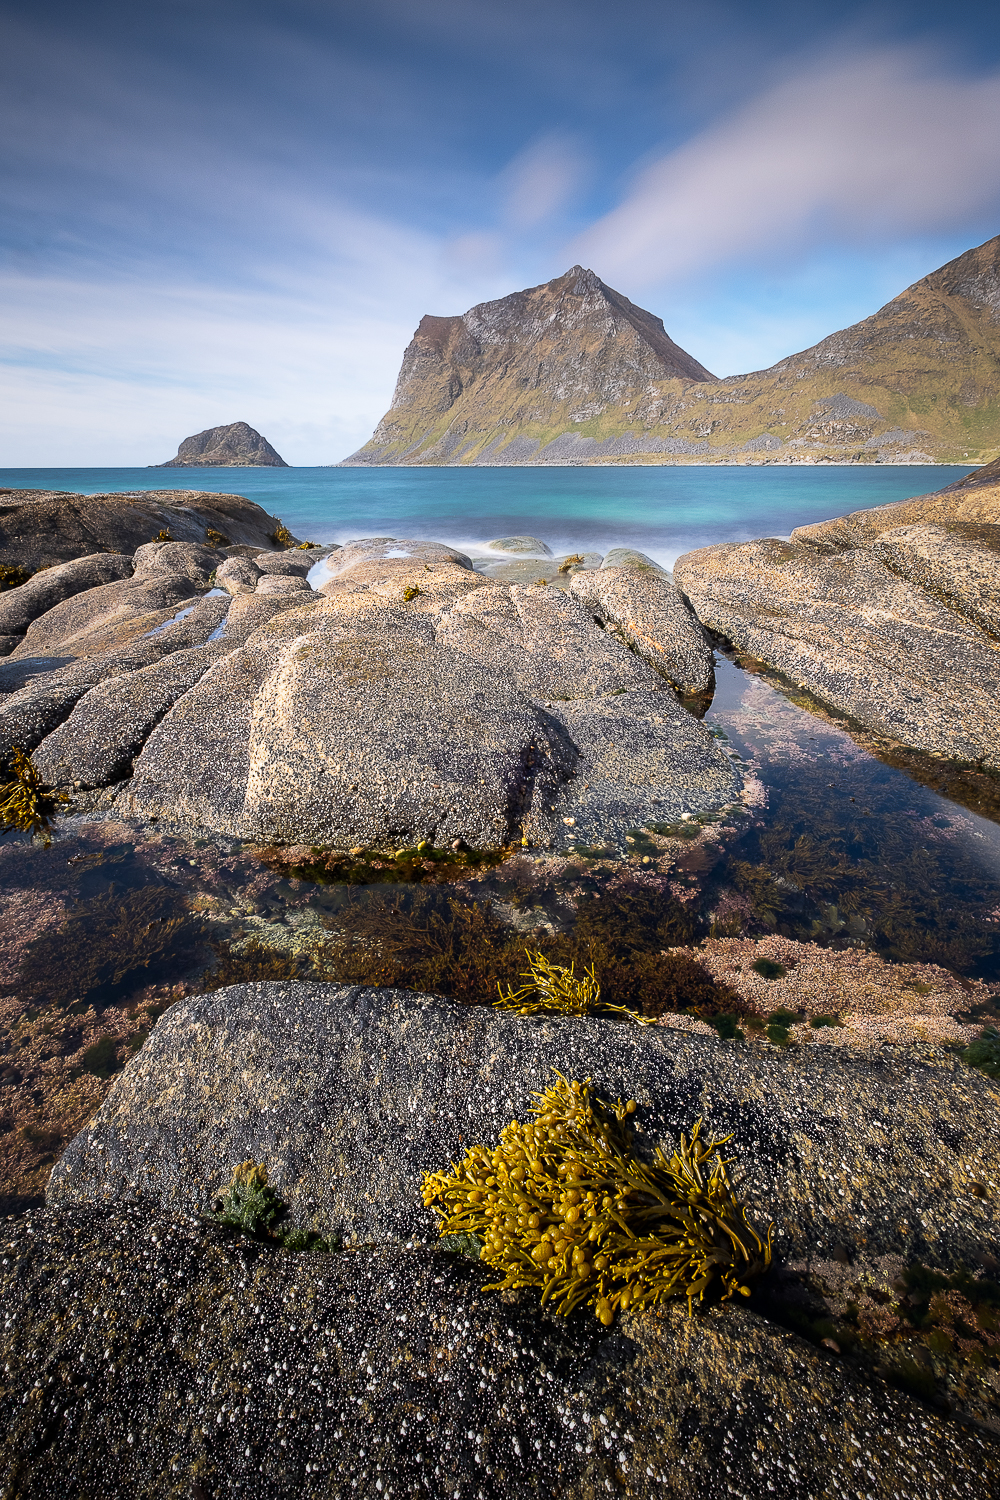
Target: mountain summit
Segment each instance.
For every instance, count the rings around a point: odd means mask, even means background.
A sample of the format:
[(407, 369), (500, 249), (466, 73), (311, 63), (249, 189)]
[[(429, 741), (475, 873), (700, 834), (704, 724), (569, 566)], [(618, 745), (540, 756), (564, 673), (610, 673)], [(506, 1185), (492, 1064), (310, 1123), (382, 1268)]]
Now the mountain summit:
[(424, 316), (405, 352), (391, 407), (368, 444), (346, 462), (360, 464), (491, 462), (507, 463), (530, 460), (540, 447), (566, 435), (572, 444), (583, 425), (610, 414), (613, 424), (627, 429), (631, 409), (662, 382), (715, 382), (714, 375), (668, 337), (661, 320), (604, 284), (592, 271), (576, 266), (551, 282), (473, 307), (462, 316)]
[(204, 431), (183, 440), (174, 459), (155, 467), (260, 466), (289, 467), (261, 434), (244, 422), (237, 422)]
[(984, 463), (1000, 450), (1000, 235), (918, 281), (868, 318), (765, 370), (718, 380), (668, 337), (661, 322), (579, 266), (545, 285), (477, 306), (461, 317), (425, 317), (406, 351), (391, 408), (370, 440), (346, 464), (485, 464), (623, 462), (925, 462)]

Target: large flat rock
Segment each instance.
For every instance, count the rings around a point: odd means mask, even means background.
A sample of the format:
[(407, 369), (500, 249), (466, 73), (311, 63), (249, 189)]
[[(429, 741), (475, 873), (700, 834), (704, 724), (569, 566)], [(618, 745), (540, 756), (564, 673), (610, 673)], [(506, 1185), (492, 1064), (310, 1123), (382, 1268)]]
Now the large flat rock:
[(771, 539), (743, 544), (727, 544), (694, 551), (678, 559), (674, 575), (704, 625), (875, 732), (912, 747), (991, 768), (1000, 768), (1000, 644), (923, 588), (898, 575), (867, 548), (824, 554), (811, 547)]
[(742, 1309), (728, 1308), (689, 1318), (683, 1306), (623, 1315), (608, 1332), (585, 1314), (564, 1322), (525, 1294), (503, 1299), (481, 1290), (486, 1277), (476, 1265), (439, 1252), (381, 1245), (333, 1256), (290, 1255), (224, 1242), (202, 1227), (144, 1210), (37, 1212), (5, 1224), (0, 1243), (2, 1337), (0, 1486), (29, 1500), (72, 1494), (109, 1500), (189, 1500), (238, 1494), (243, 1500), (396, 1499), (415, 1494), (471, 1500), (668, 1496), (675, 1500), (794, 1500), (831, 1495), (923, 1500), (931, 1493), (990, 1500), (1000, 1485), (1000, 1453), (995, 1435), (955, 1422)]
[(95, 554), (43, 570), (18, 587), (0, 595), (0, 635), (22, 636), (32, 623), (67, 598), (102, 585), (126, 579), (133, 574), (133, 559), (112, 554)]
[(872, 553), (893, 571), (940, 599), (972, 623), (1000, 639), (1000, 526), (968, 523), (951, 523), (946, 525), (913, 525), (883, 532), (872, 546)]
[(777, 1253), (825, 1255), (845, 1244), (869, 1257), (893, 1252), (943, 1265), (1000, 1249), (1000, 1211), (994, 1194), (982, 1200), (961, 1188), (964, 1170), (987, 1182), (1000, 1179), (1000, 1151), (995, 1126), (1000, 1086), (942, 1052), (932, 1065), (904, 1050), (886, 1049), (873, 1061), (817, 1048), (765, 1051), (631, 1023), (546, 1016), (525, 1018), (402, 991), (321, 985), (268, 983), (238, 986), (172, 1005), (108, 1094), (102, 1107), (54, 1167), (46, 1199), (51, 1207), (147, 1203), (160, 1211), (199, 1213), (226, 1184), (233, 1164), (250, 1158), (265, 1163), (295, 1222), (359, 1243), (433, 1235), (433, 1219), (422, 1207), (418, 1191), (422, 1173), (446, 1164), (474, 1141), (495, 1142), (504, 1123), (525, 1114), (555, 1067), (570, 1079), (590, 1077), (604, 1098), (635, 1098), (644, 1147), (674, 1140), (699, 1117), (719, 1136), (730, 1134), (737, 1179), (757, 1221), (774, 1220)]

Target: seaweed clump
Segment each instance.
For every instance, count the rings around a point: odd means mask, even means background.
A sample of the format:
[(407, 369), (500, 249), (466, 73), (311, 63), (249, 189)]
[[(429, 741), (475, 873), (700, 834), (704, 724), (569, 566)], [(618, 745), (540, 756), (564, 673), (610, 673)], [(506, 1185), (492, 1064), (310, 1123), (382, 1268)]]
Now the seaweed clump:
[(438, 1214), (442, 1237), (474, 1235), (481, 1243), (480, 1259), (503, 1276), (486, 1290), (534, 1288), (564, 1316), (580, 1305), (592, 1306), (602, 1325), (611, 1325), (617, 1311), (648, 1307), (672, 1298), (687, 1297), (689, 1308), (712, 1290), (726, 1300), (736, 1293), (750, 1296), (750, 1284), (770, 1266), (771, 1227), (762, 1238), (749, 1223), (745, 1208), (735, 1197), (718, 1150), (724, 1140), (702, 1139), (699, 1120), (669, 1159), (659, 1147), (651, 1166), (633, 1155), (633, 1133), (624, 1123), (636, 1108), (634, 1100), (612, 1104), (590, 1094), (590, 1080), (570, 1082), (557, 1072), (555, 1081), (531, 1108), (534, 1121), (507, 1125), (495, 1150), (478, 1144), (447, 1172), (426, 1173), (422, 1185), (423, 1202)]
[(626, 1007), (602, 1002), (600, 985), (596, 978), (593, 965), (586, 969), (580, 979), (575, 976), (575, 964), (566, 966), (553, 963), (540, 951), (525, 950), (529, 969), (519, 977), (527, 981), (515, 991), (508, 986), (507, 991), (498, 983), (499, 999), (493, 1002), (496, 1008), (513, 1011), (523, 1016), (545, 1012), (573, 1016), (599, 1016), (622, 1015), (643, 1025), (645, 1018)]
[(230, 539), (215, 528), (209, 527), (206, 531), (206, 543), (210, 546), (217, 548), (222, 548), (231, 545)]
[(20, 972), (27, 992), (76, 1013), (84, 1011), (94, 1002), (98, 1010), (119, 1000), (130, 987), (147, 984), (174, 965), (189, 960), (201, 936), (201, 924), (190, 914), (178, 893), (158, 886), (145, 886), (120, 895), (113, 891), (82, 903), (55, 931), (42, 933), (27, 949)]
[(280, 1221), (288, 1212), (287, 1207), (270, 1185), (266, 1166), (249, 1160), (234, 1167), (229, 1185), (221, 1194), (214, 1211), (206, 1214), (206, 1218), (226, 1229), (289, 1251), (326, 1253), (338, 1247), (333, 1242), (312, 1231), (291, 1227), (282, 1227)]
[(274, 532), (270, 534), (269, 539), (277, 546), (288, 548), (293, 541), (293, 535), (286, 526), (280, 521), (276, 521), (276, 526)]
[(24, 584), (33, 576), (31, 572), (17, 565), (0, 564), (0, 592), (18, 587)]
[(29, 755), (16, 747), (11, 752), (8, 780), (0, 783), (0, 835), (14, 828), (40, 836), (45, 846), (51, 842), (50, 829), (52, 817), (60, 805), (68, 801), (67, 795), (44, 786)]

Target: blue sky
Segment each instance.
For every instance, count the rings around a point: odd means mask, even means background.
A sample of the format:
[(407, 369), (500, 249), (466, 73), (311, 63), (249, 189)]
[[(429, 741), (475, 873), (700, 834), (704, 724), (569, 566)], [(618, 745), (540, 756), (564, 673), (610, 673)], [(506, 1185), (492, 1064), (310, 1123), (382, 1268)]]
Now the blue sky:
[(186, 434), (230, 420), (249, 420), (295, 465), (334, 462), (365, 440), (389, 402), (402, 351), (423, 312), (450, 313), (559, 274), (578, 260), (663, 319), (670, 334), (719, 375), (761, 368), (874, 310), (910, 282), (1000, 230), (1000, 13), (995, 5), (746, 4), (587, 0), (367, 0), (365, 5), (207, 0), (0, 3), (0, 81), (4, 101), (0, 169), (0, 466), (147, 464), (167, 459)]

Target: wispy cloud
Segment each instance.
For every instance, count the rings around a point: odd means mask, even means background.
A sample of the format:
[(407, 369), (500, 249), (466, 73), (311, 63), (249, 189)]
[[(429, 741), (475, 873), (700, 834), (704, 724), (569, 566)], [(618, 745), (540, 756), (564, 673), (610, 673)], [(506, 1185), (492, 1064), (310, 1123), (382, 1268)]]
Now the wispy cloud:
[(568, 253), (613, 278), (645, 287), (733, 262), (763, 257), (782, 258), (831, 243), (866, 247), (901, 236), (935, 234), (970, 216), (983, 216), (1000, 208), (1000, 72), (976, 78), (941, 71), (924, 50), (908, 47), (833, 57), (808, 65), (641, 171), (620, 204), (575, 240)]
[(514, 230), (533, 229), (559, 214), (565, 209), (579, 189), (587, 173), (587, 159), (580, 140), (565, 132), (547, 134), (517, 154), (504, 170), (499, 180), (503, 216)]

